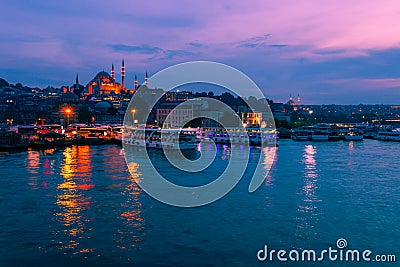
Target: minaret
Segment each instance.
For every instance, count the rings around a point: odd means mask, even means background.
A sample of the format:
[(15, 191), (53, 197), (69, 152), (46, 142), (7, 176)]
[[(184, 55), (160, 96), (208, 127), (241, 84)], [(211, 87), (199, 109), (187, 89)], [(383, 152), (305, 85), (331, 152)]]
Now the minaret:
[(121, 83), (122, 89), (125, 89), (124, 83), (125, 77), (125, 72), (124, 59), (122, 59), (122, 66), (121, 70), (122, 84)]
[(294, 100), (293, 99), (291, 95), (290, 96), (290, 101)]
[(134, 89), (136, 90), (138, 86), (138, 82), (136, 74), (135, 73), (134, 84)]
[(145, 84), (148, 88), (148, 74), (146, 70)]
[(74, 87), (75, 90), (79, 90), (79, 81), (78, 74), (77, 72), (75, 86), (74, 85), (75, 89)]
[(297, 104), (300, 105), (301, 105), (301, 99), (299, 94), (298, 93)]
[(111, 74), (112, 78), (115, 79), (115, 75), (114, 66), (112, 63), (112, 67)]

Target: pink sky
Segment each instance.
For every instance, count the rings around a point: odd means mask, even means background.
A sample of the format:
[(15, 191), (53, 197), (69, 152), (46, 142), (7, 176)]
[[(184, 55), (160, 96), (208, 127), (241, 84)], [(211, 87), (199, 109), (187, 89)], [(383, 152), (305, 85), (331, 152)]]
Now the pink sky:
[[(393, 69), (392, 60), (400, 46), (400, 2), (392, 0), (374, 1), (295, 1), (291, 0), (275, 1), (160, 1), (105, 1), (70, 1), (66, 2), (50, 1), (37, 3), (5, 0), (0, 11), (0, 58), (0, 76), (12, 82), (20, 82), (32, 85), (60, 85), (72, 82), (76, 72), (80, 73), (82, 83), (86, 83), (97, 71), (110, 68), (111, 62), (118, 66), (121, 59), (125, 58), (128, 75), (143, 74), (145, 70), (153, 73), (173, 64), (193, 60), (211, 60), (233, 65), (253, 78), (266, 94), (281, 100), (286, 99), (288, 94), (301, 93), (309, 97), (310, 102), (322, 102), (330, 100), (311, 96), (318, 95), (318, 87), (330, 85), (328, 93), (337, 95), (337, 90), (346, 90), (349, 85), (356, 90), (363, 90), (364, 81), (370, 79), (398, 79), (400, 74)], [(381, 83), (372, 83), (367, 88), (370, 95), (366, 97), (366, 103), (374, 99), (374, 89), (380, 90)], [(352, 81), (349, 83), (326, 83), (335, 79)], [(384, 102), (390, 99), (380, 99)]]

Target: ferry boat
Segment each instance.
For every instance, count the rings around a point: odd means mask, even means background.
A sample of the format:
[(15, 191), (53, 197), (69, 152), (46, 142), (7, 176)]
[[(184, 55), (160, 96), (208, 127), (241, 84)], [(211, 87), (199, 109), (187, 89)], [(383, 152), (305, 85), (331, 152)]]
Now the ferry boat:
[(144, 128), (136, 127), (138, 128), (126, 128), (124, 131), (122, 141), (123, 145), (128, 145), (142, 147), (160, 149), (192, 150), (196, 149), (198, 143), (196, 139), (196, 132), (190, 129), (173, 129), (151, 128), (146, 127)]
[(363, 130), (363, 134), (365, 139), (372, 139), (376, 138), (378, 129), (378, 127), (374, 125), (367, 125)]
[(29, 149), (28, 148), (28, 143), (26, 139), (22, 139), (20, 134), (16, 133), (15, 131), (11, 131), (7, 129), (1, 129), (0, 127), (0, 152), (22, 151)]
[(352, 141), (360, 141), (364, 139), (363, 130), (355, 126), (351, 127), (347, 126), (332, 124), (318, 124), (311, 126), (307, 126), (292, 130), (291, 139), (299, 141), (306, 141), (310, 140), (315, 141), (337, 141), (341, 140)]
[(311, 140), (311, 131), (306, 129), (307, 128), (301, 128), (297, 129), (293, 129), (291, 133), (291, 139), (297, 141), (306, 141)]
[(305, 126), (291, 130), (291, 139), (297, 141), (328, 141), (328, 136), (330, 139), (331, 135), (331, 132), (328, 126), (312, 125), (314, 126)]
[(400, 131), (392, 129), (393, 128), (383, 128), (379, 130), (378, 131), (376, 137), (377, 140), (381, 140), (396, 141), (400, 141)]
[(230, 143), (239, 144), (246, 144), (259, 146), (263, 145), (270, 146), (277, 146), (279, 142), (278, 131), (274, 129), (262, 128), (248, 128), (244, 129), (239, 127), (236, 128), (208, 127), (202, 129), (198, 133), (197, 137), (203, 141), (212, 141), (216, 143), (221, 143), (226, 144)]
[(107, 125), (93, 125), (89, 126), (84, 124), (75, 124), (77, 125), (70, 126), (68, 130), (68, 135), (71, 134), (70, 138), (74, 138), (74, 142), (77, 144), (100, 145), (103, 144), (111, 143), (112, 135), (111, 127)]
[(34, 136), (30, 141), (29, 146), (30, 148), (39, 149), (57, 148), (70, 146), (73, 145), (73, 144), (72, 140), (67, 140), (65, 135), (60, 133), (54, 132), (50, 132), (46, 133), (39, 133)]
[(364, 137), (362, 131), (356, 128), (350, 128), (346, 133), (344, 136), (344, 140), (347, 141), (362, 141)]
[(312, 131), (313, 129), (311, 136), (312, 141), (327, 141), (329, 140), (330, 130), (330, 126), (326, 125), (318, 124), (313, 126), (312, 127)]
[(331, 141), (335, 141), (344, 140), (344, 136), (346, 135), (347, 131), (341, 126), (340, 126), (333, 124), (334, 125), (330, 125), (330, 133), (328, 137), (328, 140)]
[(331, 128), (329, 125), (321, 124), (315, 124), (317, 125), (310, 126), (306, 126), (295, 129), (292, 130), (292, 134), (291, 137), (293, 140), (300, 141), (328, 141), (331, 134), (332, 133)]

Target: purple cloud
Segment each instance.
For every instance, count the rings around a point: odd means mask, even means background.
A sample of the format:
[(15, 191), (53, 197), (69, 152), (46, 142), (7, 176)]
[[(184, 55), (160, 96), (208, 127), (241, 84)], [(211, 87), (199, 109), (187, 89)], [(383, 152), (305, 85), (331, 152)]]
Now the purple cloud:
[[(397, 25), (400, 6), (397, 0), (383, 0), (379, 2), (369, 0), (360, 2), (356, 0), (324, 2), (316, 0), (304, 1), (284, 0), (279, 2), (256, 0), (249, 3), (245, 1), (193, 1), (182, 6), (182, 2), (177, 0), (159, 1), (150, 0), (139, 4), (126, 0), (117, 3), (110, 1), (44, 1), (39, 6), (36, 2), (4, 0), (0, 12), (0, 76), (14, 83), (19, 82), (31, 85), (46, 86), (45, 80), (56, 86), (70, 84), (77, 71), (83, 82), (90, 80), (98, 71), (109, 67), (124, 58), (127, 66), (127, 76), (147, 70), (152, 73), (178, 62), (193, 60), (213, 60), (232, 65), (248, 74), (270, 96), (278, 100), (285, 101), (290, 93), (301, 93), (305, 96), (304, 103), (332, 101), (345, 102), (347, 96), (336, 92), (358, 92), (362, 89), (364, 101), (388, 102), (400, 97), (400, 93), (390, 89), (391, 96), (377, 94), (383, 83), (371, 82), (366, 89), (364, 79), (398, 79), (400, 74), (394, 67), (400, 58), (398, 54), (400, 43), (400, 29)], [(343, 81), (347, 79), (352, 82), (339, 82), (335, 84), (326, 81)]]

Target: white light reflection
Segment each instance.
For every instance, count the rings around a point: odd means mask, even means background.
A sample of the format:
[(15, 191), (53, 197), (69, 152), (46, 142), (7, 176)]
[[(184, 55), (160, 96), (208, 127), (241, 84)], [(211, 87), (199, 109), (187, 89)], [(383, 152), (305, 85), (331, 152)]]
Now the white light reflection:
[(318, 176), (317, 163), (315, 157), (317, 150), (315, 146), (311, 145), (306, 145), (304, 148), (303, 159), (304, 167), (304, 171), (303, 186), (301, 192), (304, 197), (301, 204), (299, 205), (298, 210), (300, 214), (297, 219), (299, 223), (298, 226), (298, 234), (302, 238), (312, 238), (317, 234), (313, 230), (318, 220), (319, 211), (318, 209), (318, 205), (321, 201), (317, 196), (318, 182), (319, 174)]
[(268, 172), (266, 175), (265, 185), (268, 186), (272, 186), (273, 184), (273, 178), (270, 173), (269, 170), (271, 170), (273, 164), (276, 162), (277, 158), (277, 153), (276, 153), (278, 148), (276, 147), (268, 147), (268, 146), (263, 148), (264, 161), (263, 162), (263, 168)]

